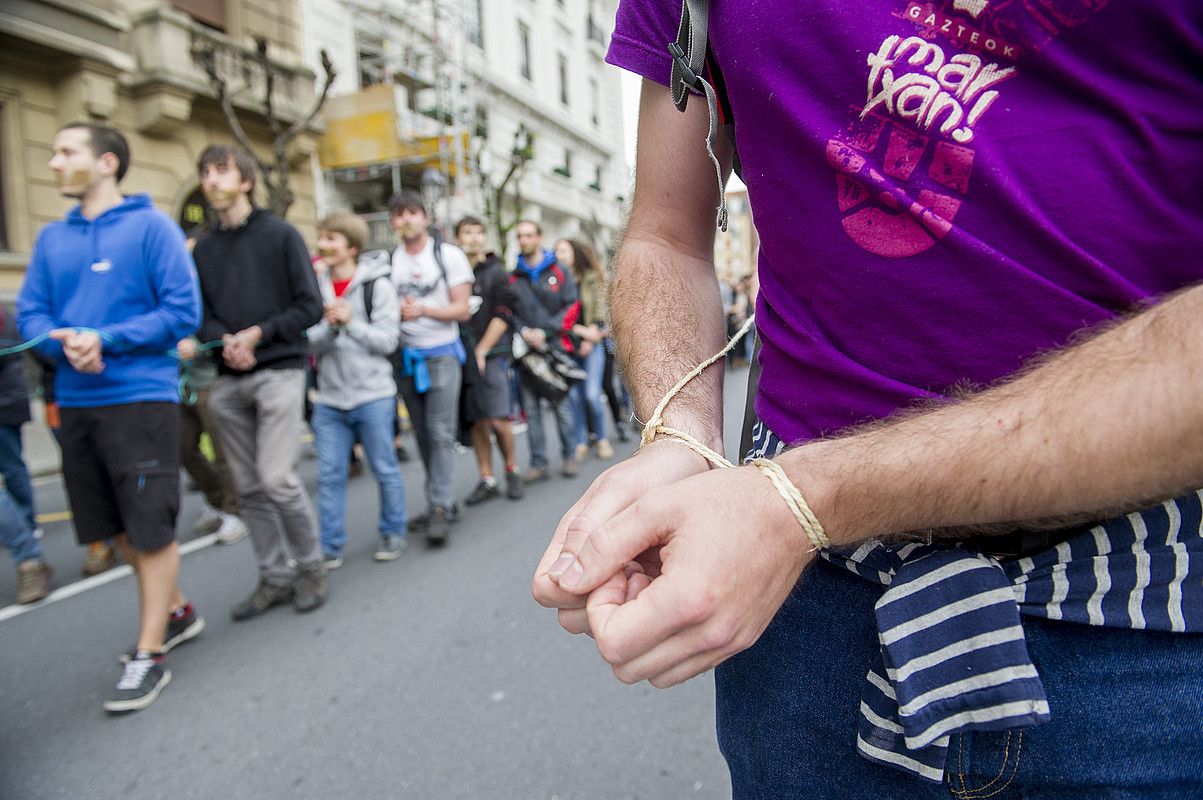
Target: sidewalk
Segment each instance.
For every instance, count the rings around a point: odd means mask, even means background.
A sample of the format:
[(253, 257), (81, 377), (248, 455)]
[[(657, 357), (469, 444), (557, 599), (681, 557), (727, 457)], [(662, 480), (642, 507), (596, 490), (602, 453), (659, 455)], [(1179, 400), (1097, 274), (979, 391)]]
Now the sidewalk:
[(61, 470), (60, 450), (53, 436), (44, 421), (44, 405), (39, 399), (31, 399), (31, 410), (33, 421), (22, 426), (22, 434), (25, 460), (31, 476), (35, 478), (56, 474)]

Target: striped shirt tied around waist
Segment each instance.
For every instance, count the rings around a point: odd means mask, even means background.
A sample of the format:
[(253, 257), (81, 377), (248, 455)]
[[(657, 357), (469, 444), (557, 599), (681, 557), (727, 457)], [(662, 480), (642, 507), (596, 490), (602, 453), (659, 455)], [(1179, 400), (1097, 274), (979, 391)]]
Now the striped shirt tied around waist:
[[(885, 544), (872, 540), (857, 547), (821, 551), (821, 556), (863, 578), (888, 587), (875, 606), (880, 652), (869, 668), (861, 702), (857, 747), (863, 757), (937, 783), (943, 781), (950, 734), (971, 731), (996, 731), (1033, 726), (1049, 720), (1051, 712), (1040, 678), (1028, 655), (1020, 615), (1107, 627), (1182, 632), (1203, 631), (1203, 494), (1202, 490), (1088, 528), (1050, 549), (1025, 558), (1003, 560), (977, 552), (970, 544)], [(748, 457), (774, 457), (785, 449), (784, 443), (758, 421)]]

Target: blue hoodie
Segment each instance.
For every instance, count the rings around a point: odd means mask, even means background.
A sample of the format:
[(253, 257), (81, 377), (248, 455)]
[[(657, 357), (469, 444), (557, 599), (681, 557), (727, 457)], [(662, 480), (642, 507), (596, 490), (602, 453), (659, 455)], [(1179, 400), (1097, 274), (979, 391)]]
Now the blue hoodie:
[(528, 265), (524, 254), (519, 254), (516, 264), (516, 269), (520, 270), (528, 275), (532, 283), (537, 283), (541, 274), (553, 264), (556, 263), (554, 252), (542, 249), (542, 260), (536, 265)]
[(103, 371), (96, 375), (80, 373), (69, 366), (59, 341), (47, 340), (37, 348), (57, 361), (56, 394), (62, 407), (89, 407), (148, 401), (178, 402), (178, 363), (167, 351), (199, 326), (201, 310), (195, 270), (178, 225), (153, 207), (148, 194), (126, 196), (121, 204), (88, 221), (76, 206), (63, 221), (49, 224), (40, 233), (17, 300), (20, 333), (29, 340), (56, 328), (83, 327), (102, 330)]

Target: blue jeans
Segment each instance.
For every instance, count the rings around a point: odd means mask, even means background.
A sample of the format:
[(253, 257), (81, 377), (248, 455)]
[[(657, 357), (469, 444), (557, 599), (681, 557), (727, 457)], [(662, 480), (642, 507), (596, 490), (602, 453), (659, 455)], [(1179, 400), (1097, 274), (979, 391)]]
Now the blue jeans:
[(6, 487), (19, 512), (31, 529), (36, 528), (33, 492), (26, 464), (23, 459), (21, 430), (20, 426), (8, 425), (0, 425), (0, 475), (3, 475)]
[(405, 489), (393, 444), (393, 429), (396, 412), (396, 397), (388, 397), (346, 410), (315, 403), (312, 421), (318, 458), (318, 517), (322, 551), (325, 555), (340, 556), (347, 539), (346, 523), (346, 490), (349, 458), (354, 441), (358, 439), (363, 446), (366, 460), (379, 486), (379, 532), (382, 537), (389, 535), (404, 536), (406, 531)]
[(455, 447), (458, 439), (459, 413), (459, 401), (462, 378), (462, 366), (456, 356), (440, 356), (425, 359), (430, 378), (430, 386), (425, 393), (418, 394), (413, 378), (398, 372), (397, 384), (408, 411), (426, 473), (425, 493), (428, 509), (440, 508), (450, 511), (454, 505), (454, 492), (456, 457)]
[(32, 527), (26, 524), (23, 514), (7, 492), (0, 491), (0, 543), (10, 550), (14, 562), (19, 563), (31, 560), (43, 560), (43, 553), (40, 541), (35, 537)]
[(579, 394), (576, 415), (576, 438), (579, 443), (587, 443), (591, 438), (595, 440), (608, 438), (606, 434), (605, 417), (602, 405), (602, 387), (605, 370), (605, 350), (601, 343), (597, 343), (582, 363), (586, 373), (586, 379), (583, 384), (578, 384), (577, 390)]
[(858, 757), (855, 748), (860, 697), (878, 640), (873, 605), (885, 588), (816, 559), (757, 643), (719, 666), (715, 672), (719, 745), (730, 767), (734, 798), (810, 798), (927, 800), (990, 797), (994, 800), (1102, 800), (1203, 797), (1203, 635), (1122, 630), (1023, 617), (1028, 651), (1040, 672), (1054, 718), (1047, 724), (1006, 733), (971, 733), (951, 735), (945, 785), (933, 784)]
[[(548, 465), (547, 444), (540, 398), (527, 384), (524, 380), (519, 380), (522, 402), (527, 414), (531, 468), (543, 468)], [(574, 458), (576, 445), (582, 441), (576, 438), (577, 426), (576, 403), (575, 393), (579, 392), (579, 384), (573, 386), (569, 394), (558, 403), (553, 404), (561, 447), (561, 459), (566, 461)]]

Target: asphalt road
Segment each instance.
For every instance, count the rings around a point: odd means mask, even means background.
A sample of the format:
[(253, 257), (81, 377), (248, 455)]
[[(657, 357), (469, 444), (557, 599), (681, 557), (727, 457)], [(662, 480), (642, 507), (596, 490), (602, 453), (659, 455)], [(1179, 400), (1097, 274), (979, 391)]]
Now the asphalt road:
[[(25, 610), (0, 609), (0, 800), (201, 798), (219, 800), (294, 798), (721, 798), (730, 796), (729, 780), (714, 740), (712, 681), (709, 674), (667, 691), (615, 681), (588, 638), (568, 636), (529, 596), (529, 576), (558, 518), (606, 465), (591, 458), (574, 481), (561, 478), (531, 488), (522, 503), (498, 499), (469, 511), (444, 549), (429, 550), (416, 540), (399, 562), (374, 563), (376, 496), (371, 478), (353, 480), (349, 492), (350, 538), (344, 566), (331, 574), (329, 602), (304, 617), (283, 606), (247, 623), (232, 623), (227, 612), (253, 588), (257, 576), (249, 541), (222, 548), (186, 535), (181, 584), (209, 623), (204, 633), (168, 658), (175, 678), (152, 707), (125, 717), (108, 717), (100, 706), (120, 674), (117, 656), (136, 634), (135, 588), (129, 575), (72, 586), (79, 593)], [(60, 588), (78, 580), (83, 551), (75, 545), (60, 482), (52, 478), (37, 483), (38, 511), (49, 516), (44, 542)], [(728, 374), (728, 452), (733, 454), (746, 370)], [(403, 464), (411, 514), (421, 510), (421, 467)], [(200, 495), (186, 494), (179, 529), (187, 532), (200, 511)], [(471, 456), (459, 460), (460, 497), (476, 482)], [(13, 570), (0, 567), (0, 603), (14, 596)], [(314, 464), (305, 460), (301, 472), (312, 489)], [(520, 463), (526, 460), (525, 435), (520, 438)]]

